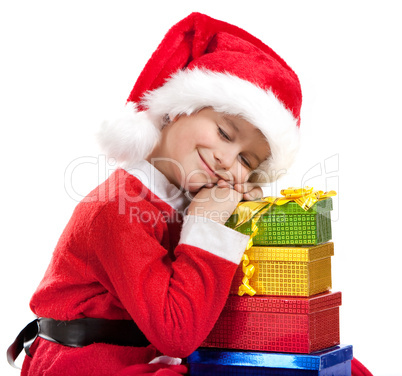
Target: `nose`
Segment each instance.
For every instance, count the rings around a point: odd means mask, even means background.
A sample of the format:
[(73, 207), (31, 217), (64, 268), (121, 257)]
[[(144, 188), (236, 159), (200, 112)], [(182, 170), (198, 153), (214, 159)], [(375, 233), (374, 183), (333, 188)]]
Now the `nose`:
[(241, 168), (241, 166), (239, 166), (237, 153), (237, 151), (217, 151), (214, 155), (217, 165), (216, 172), (226, 181), (230, 182), (237, 183), (239, 172), (236, 167)]
[(214, 153), (214, 157), (217, 163), (217, 167), (222, 170), (230, 170), (234, 162), (236, 157), (235, 157), (234, 153), (229, 150), (219, 150)]

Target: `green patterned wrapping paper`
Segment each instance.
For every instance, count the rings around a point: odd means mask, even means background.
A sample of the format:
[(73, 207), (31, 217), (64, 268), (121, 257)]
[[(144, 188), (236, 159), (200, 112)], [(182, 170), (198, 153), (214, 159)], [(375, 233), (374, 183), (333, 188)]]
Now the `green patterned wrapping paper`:
[[(261, 246), (274, 245), (314, 245), (323, 243), (329, 241), (332, 237), (330, 213), (332, 209), (332, 198), (319, 201), (307, 211), (303, 210), (296, 202), (290, 202), (282, 206), (273, 205), (270, 210), (261, 216), (257, 223), (258, 232), (253, 239), (253, 244)], [(251, 235), (251, 220), (236, 229), (236, 230), (247, 235)], [(232, 215), (226, 224), (229, 227), (233, 228), (237, 220), (237, 215)]]

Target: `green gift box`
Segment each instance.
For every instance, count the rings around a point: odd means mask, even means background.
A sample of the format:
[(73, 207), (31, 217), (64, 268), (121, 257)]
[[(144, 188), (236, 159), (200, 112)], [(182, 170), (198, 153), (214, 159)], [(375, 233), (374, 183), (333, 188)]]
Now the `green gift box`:
[[(258, 232), (253, 238), (253, 244), (262, 246), (273, 245), (315, 245), (329, 241), (332, 237), (330, 213), (333, 207), (331, 197), (317, 202), (307, 211), (294, 202), (289, 202), (283, 205), (272, 205), (266, 213), (262, 214), (256, 224), (258, 228)], [(238, 227), (236, 230), (247, 235), (252, 235), (251, 224), (252, 220), (249, 221)], [(229, 227), (234, 228), (237, 221), (238, 215), (234, 213), (225, 224)]]

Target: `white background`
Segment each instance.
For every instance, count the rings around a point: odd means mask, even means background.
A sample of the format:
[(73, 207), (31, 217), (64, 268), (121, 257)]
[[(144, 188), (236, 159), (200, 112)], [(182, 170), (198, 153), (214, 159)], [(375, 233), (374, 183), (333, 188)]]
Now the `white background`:
[(141, 69), (170, 26), (193, 11), (199, 11), (240, 26), (263, 40), (285, 59), (299, 75), (304, 95), (302, 122), (303, 145), (296, 165), (273, 189), (304, 185), (338, 190), (333, 215), (333, 240), (336, 246), (333, 261), (333, 290), (343, 292), (341, 312), (341, 343), (354, 345), (354, 355), (376, 375), (401, 375), (401, 258), (400, 182), (402, 57), (401, 42), (402, 29), (398, 2), (384, 1), (210, 1), (82, 1), (3, 1), (0, 10), (1, 58), (0, 78), (1, 138), (1, 266), (0, 375), (18, 375), (5, 361), (6, 347), (25, 324), (32, 319), (28, 303), (46, 268), (55, 245), (79, 198), (87, 193), (107, 176), (110, 168), (101, 157), (93, 137), (101, 121), (123, 105)]

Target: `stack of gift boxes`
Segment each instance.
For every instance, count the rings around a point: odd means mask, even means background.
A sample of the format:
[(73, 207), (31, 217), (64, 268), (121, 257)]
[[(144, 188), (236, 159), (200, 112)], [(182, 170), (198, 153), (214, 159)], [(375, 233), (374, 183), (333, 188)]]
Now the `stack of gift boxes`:
[[(334, 244), (330, 241), (332, 236), (330, 213), (332, 209), (332, 198), (327, 198), (317, 202), (307, 211), (295, 202), (289, 202), (284, 205), (271, 205), (268, 211), (260, 217), (256, 223), (258, 231), (253, 238), (253, 246), (246, 251), (243, 263), (238, 269), (234, 278), (230, 295), (222, 313), (210, 334), (199, 349), (188, 358), (191, 375), (339, 375), (346, 376), (351, 374), (352, 345), (340, 345), (339, 322), (339, 308), (341, 304), (341, 292), (332, 292), (331, 257), (334, 253)], [(251, 220), (236, 229), (242, 233), (249, 234), (253, 232)], [(237, 218), (232, 216), (227, 225), (233, 227)], [(251, 265), (254, 271), (247, 275)], [(249, 293), (239, 297), (244, 291)]]

